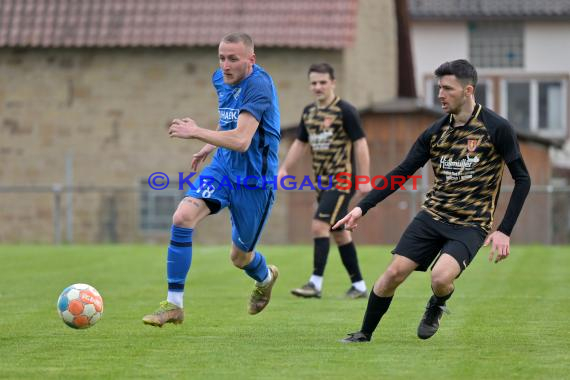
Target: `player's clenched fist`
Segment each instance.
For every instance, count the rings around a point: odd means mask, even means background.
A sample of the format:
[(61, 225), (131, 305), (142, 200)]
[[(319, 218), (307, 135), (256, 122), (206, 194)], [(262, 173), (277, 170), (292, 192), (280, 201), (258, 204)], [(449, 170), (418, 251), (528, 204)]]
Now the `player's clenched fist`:
[(195, 133), (199, 128), (195, 121), (189, 118), (182, 119), (174, 119), (171, 124), (169, 128), (169, 137), (176, 137), (181, 138), (190, 139), (195, 137)]

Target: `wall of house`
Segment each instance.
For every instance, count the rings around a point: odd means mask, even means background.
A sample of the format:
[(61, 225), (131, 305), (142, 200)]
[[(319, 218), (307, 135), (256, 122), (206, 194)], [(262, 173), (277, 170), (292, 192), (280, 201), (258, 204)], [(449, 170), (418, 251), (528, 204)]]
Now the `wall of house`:
[(416, 90), (419, 98), (425, 96), (425, 80), (427, 76), (432, 76), (435, 69), (443, 62), (463, 58), (468, 58), (469, 54), (468, 32), (464, 22), (460, 22), (446, 21), (445, 23), (439, 22), (413, 22), (411, 25), (411, 35), (412, 51), (414, 63)]
[(527, 22), (525, 28), (525, 70), (529, 72), (550, 73), (554, 73), (559, 74), (563, 73), (570, 74), (570, 37), (570, 23), (567, 21), (551, 22)]
[[(445, 61), (461, 58), (469, 58), (469, 36), (466, 21), (457, 22), (449, 21), (443, 22), (412, 22), (411, 32), (412, 46), (414, 59), (417, 91), (420, 96), (425, 95), (424, 82), (426, 75), (431, 75), (437, 66)], [(516, 73), (526, 72), (534, 74), (570, 74), (569, 64), (570, 58), (570, 24), (566, 22), (530, 22), (525, 22), (524, 39), (524, 59), (525, 65), (523, 70), (506, 70), (510, 72)], [(507, 72), (504, 70), (480, 69), (480, 73)]]
[(356, 34), (354, 42), (347, 48), (343, 52), (344, 90), (341, 94), (358, 108), (365, 108), (377, 103), (392, 99), (397, 96), (397, 27), (394, 0), (359, 0), (356, 28)]
[(570, 95), (570, 90), (568, 87), (570, 83), (570, 37), (570, 24), (567, 20), (560, 22), (528, 22), (525, 29), (525, 41), (526, 45), (525, 52), (526, 71), (533, 73), (549, 74), (565, 77), (567, 81), (566, 90), (565, 88), (567, 101), (565, 105), (567, 117), (566, 121), (567, 129), (567, 141), (563, 150), (556, 150), (551, 153), (552, 161), (559, 167), (570, 168)]

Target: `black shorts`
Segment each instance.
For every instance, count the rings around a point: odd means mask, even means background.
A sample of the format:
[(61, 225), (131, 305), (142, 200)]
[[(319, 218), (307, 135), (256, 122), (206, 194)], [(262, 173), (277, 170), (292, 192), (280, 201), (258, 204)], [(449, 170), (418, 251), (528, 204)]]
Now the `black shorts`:
[(438, 256), (440, 252), (448, 254), (454, 258), (458, 263), (462, 272), (468, 266), (473, 259), (484, 242), (487, 234), (484, 230), (478, 227), (457, 225), (448, 223), (434, 219), (427, 211), (421, 211), (408, 226), (392, 253), (406, 257), (412, 260), (418, 264), (417, 271), (426, 271)]
[(317, 198), (318, 206), (313, 218), (325, 222), (332, 226), (339, 220), (343, 218), (348, 212), (348, 206), (353, 193), (345, 193), (335, 190), (330, 190), (326, 191), (322, 191)]

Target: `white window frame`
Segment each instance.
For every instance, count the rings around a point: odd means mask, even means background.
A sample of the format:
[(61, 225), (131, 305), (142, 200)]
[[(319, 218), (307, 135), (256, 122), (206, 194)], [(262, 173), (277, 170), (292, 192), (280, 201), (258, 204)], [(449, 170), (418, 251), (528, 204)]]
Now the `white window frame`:
[[(567, 124), (568, 116), (567, 112), (568, 96), (568, 81), (564, 78), (550, 78), (546, 77), (542, 78), (532, 77), (504, 77), (500, 79), (500, 91), (501, 95), (500, 110), (500, 114), (504, 117), (508, 119), (508, 98), (507, 83), (530, 83), (529, 96), (529, 108), (530, 112), (529, 119), (529, 131), (534, 134), (544, 137), (559, 138), (565, 138), (567, 135)], [(561, 107), (562, 117), (562, 125), (560, 129), (543, 129), (539, 128), (539, 82), (561, 82), (561, 88), (562, 103)]]

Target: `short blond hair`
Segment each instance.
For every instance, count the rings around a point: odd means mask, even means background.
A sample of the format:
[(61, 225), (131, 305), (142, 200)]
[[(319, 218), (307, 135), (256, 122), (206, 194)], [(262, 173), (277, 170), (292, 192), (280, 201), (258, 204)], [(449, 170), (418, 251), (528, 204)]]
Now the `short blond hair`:
[(235, 33), (230, 33), (226, 35), (222, 38), (221, 42), (230, 43), (242, 43), (249, 49), (253, 52), (254, 50), (254, 44), (253, 40), (249, 34), (241, 32), (233, 32)]

